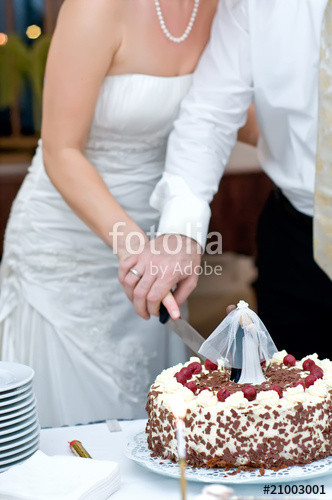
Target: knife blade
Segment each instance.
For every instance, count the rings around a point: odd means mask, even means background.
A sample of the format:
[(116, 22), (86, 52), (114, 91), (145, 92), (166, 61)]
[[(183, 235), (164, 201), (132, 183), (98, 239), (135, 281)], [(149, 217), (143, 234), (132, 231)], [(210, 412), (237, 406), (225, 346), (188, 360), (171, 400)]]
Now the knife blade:
[(205, 359), (202, 355), (198, 354), (198, 352), (201, 346), (206, 339), (193, 328), (187, 321), (180, 317), (179, 319), (173, 320), (170, 316), (165, 306), (161, 304), (159, 315), (159, 321), (163, 324), (167, 324), (183, 341), (190, 349), (202, 358)]

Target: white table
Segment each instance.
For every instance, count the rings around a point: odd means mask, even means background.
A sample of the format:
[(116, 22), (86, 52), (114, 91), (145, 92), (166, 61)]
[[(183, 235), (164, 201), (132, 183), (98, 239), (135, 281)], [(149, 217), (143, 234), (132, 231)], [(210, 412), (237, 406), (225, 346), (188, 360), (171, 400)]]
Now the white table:
[[(68, 442), (76, 439), (80, 439), (93, 458), (104, 460), (110, 460), (118, 462), (120, 466), (122, 482), (121, 489), (112, 496), (112, 500), (180, 500), (179, 485), (177, 480), (166, 478), (146, 470), (127, 458), (124, 451), (127, 440), (132, 436), (144, 429), (144, 420), (120, 422), (122, 432), (110, 432), (105, 423), (80, 426), (41, 430), (41, 450), (49, 455), (71, 455)], [(327, 500), (332, 500), (332, 474), (308, 481), (301, 481), (301, 484), (325, 484), (326, 494), (315, 497)], [(236, 485), (232, 486), (237, 495), (254, 495), (268, 498), (263, 494), (263, 484), (258, 485)], [(201, 492), (203, 485), (198, 483), (188, 483), (188, 500), (193, 500), (194, 496)], [(281, 499), (283, 495), (275, 495), (270, 498)], [(298, 498), (308, 498), (302, 495)]]

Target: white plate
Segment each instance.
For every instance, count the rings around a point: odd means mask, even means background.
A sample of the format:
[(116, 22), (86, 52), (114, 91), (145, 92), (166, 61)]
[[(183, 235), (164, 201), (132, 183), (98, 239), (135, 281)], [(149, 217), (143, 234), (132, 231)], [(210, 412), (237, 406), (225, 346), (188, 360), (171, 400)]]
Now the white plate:
[(5, 388), (8, 386), (9, 386), (16, 381), (16, 377), (12, 372), (12, 371), (5, 368), (1, 365), (0, 366), (0, 388)]
[(2, 429), (2, 428), (6, 427), (10, 425), (14, 425), (27, 419), (32, 416), (36, 413), (36, 409), (35, 406), (31, 406), (33, 407), (28, 411), (14, 418), (9, 419), (4, 421), (0, 421), (0, 433)]
[(3, 445), (4, 445), (8, 442), (16, 440), (35, 431), (39, 427), (39, 423), (36, 419), (32, 424), (25, 428), (20, 430), (20, 431), (5, 435), (0, 437), (0, 449), (1, 451)]
[(33, 394), (32, 387), (30, 387), (30, 388), (23, 392), (19, 394), (16, 394), (10, 397), (0, 400), (0, 413), (2, 412), (2, 408), (6, 408), (13, 405), (17, 402), (22, 400)]
[(0, 469), (2, 472), (2, 468), (5, 467), (10, 466), (27, 459), (28, 458), (36, 452), (39, 448), (39, 443), (36, 443), (31, 447), (24, 451), (12, 456), (5, 460), (0, 460)]
[(26, 442), (21, 445), (15, 447), (0, 453), (0, 460), (6, 459), (5, 458), (16, 454), (21, 451), (23, 451), (37, 444), (39, 445), (40, 437), (38, 434), (37, 436)]
[[(231, 475), (232, 471), (226, 471), (223, 469), (204, 469), (188, 467), (186, 471), (186, 477), (188, 481), (208, 483), (231, 483), (235, 484), (242, 483), (270, 483), (289, 482), (309, 479), (332, 472), (332, 456), (304, 466), (296, 466), (278, 471), (266, 470), (264, 476), (261, 476), (258, 469), (252, 472), (246, 471), (240, 472), (235, 475)], [(177, 464), (160, 457), (151, 457), (151, 451), (148, 449), (146, 433), (144, 431), (135, 435), (127, 444), (126, 450), (128, 457), (143, 467), (161, 475), (173, 478), (179, 478), (179, 468)]]
[(32, 433), (28, 435), (4, 444), (0, 446), (0, 453), (3, 453), (2, 454), (7, 450), (17, 447), (26, 443), (29, 442), (40, 435), (40, 427), (38, 426)]
[(32, 368), (22, 364), (5, 362), (0, 362), (0, 384), (1, 382), (1, 373), (3, 374), (2, 378), (8, 378), (9, 381), (1, 384), (0, 389), (0, 393), (6, 391), (18, 388), (26, 384), (32, 380), (34, 375), (34, 371)]
[(0, 419), (6, 414), (10, 414), (15, 412), (20, 409), (25, 407), (32, 403), (35, 399), (33, 394), (30, 394), (30, 395), (22, 400), (15, 403), (14, 404), (5, 406), (0, 408)]
[(35, 412), (35, 414), (23, 421), (19, 423), (14, 425), (10, 425), (4, 428), (0, 429), (0, 441), (7, 435), (14, 433), (15, 433), (30, 426), (38, 420), (37, 414)]
[(28, 391), (31, 387), (32, 389), (32, 381), (30, 381), (30, 382), (22, 386), (12, 390), (0, 392), (0, 401), (9, 397), (13, 397), (14, 396), (22, 393)]
[(8, 425), (12, 420), (18, 418), (16, 417), (22, 416), (28, 413), (33, 410), (36, 406), (36, 402), (34, 398), (29, 404), (15, 411), (1, 415), (1, 411), (0, 414), (0, 423), (3, 423), (4, 425)]

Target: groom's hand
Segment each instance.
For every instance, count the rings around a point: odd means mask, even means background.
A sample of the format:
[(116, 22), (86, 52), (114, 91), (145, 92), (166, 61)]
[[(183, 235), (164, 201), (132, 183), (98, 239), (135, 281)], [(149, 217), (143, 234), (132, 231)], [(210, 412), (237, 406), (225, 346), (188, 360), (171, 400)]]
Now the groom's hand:
[[(176, 320), (180, 315), (179, 307), (184, 303), (197, 284), (201, 259), (202, 250), (199, 244), (190, 238), (184, 236), (172, 234), (173, 235), (162, 235), (146, 244), (142, 253), (130, 257), (120, 262), (119, 279), (128, 297), (132, 301), (137, 313), (145, 319), (149, 319), (150, 315), (159, 315), (160, 304), (163, 301), (171, 317)], [(167, 293), (176, 286), (173, 296)], [(129, 269), (134, 269), (137, 273), (132, 273)]]

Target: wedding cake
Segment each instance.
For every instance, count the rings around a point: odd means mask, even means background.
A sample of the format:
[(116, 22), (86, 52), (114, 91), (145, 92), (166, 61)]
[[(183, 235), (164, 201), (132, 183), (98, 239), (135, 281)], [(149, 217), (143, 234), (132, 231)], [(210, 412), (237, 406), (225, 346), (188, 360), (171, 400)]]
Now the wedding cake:
[(186, 431), (187, 462), (194, 467), (228, 467), (276, 469), (294, 465), (301, 465), (332, 455), (332, 363), (329, 359), (319, 360), (316, 353), (299, 361), (285, 351), (274, 353), (271, 360), (262, 366), (265, 381), (258, 385), (239, 384), (230, 380), (231, 371), (220, 360), (217, 364), (207, 360), (203, 364), (199, 358), (191, 358), (189, 362), (164, 370), (157, 378), (150, 390), (147, 403), (148, 421), (146, 429), (148, 445), (154, 456), (162, 457), (173, 461), (177, 460), (177, 446), (175, 432), (174, 401), (179, 398), (186, 407)]

